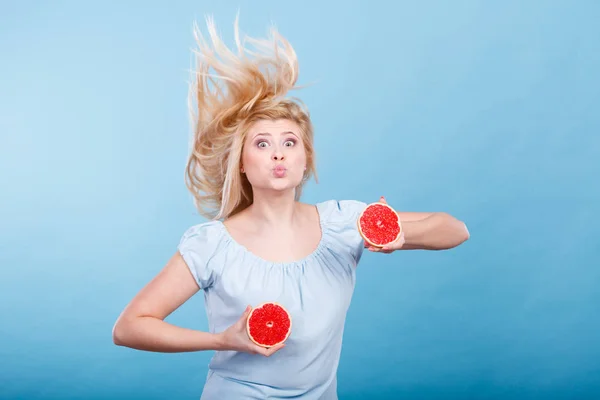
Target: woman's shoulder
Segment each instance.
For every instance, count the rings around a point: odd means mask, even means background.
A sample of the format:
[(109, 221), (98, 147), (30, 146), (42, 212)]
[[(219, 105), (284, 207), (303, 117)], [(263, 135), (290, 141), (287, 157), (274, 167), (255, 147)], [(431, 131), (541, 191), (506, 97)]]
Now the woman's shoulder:
[(220, 236), (219, 232), (221, 231), (221, 222), (217, 220), (212, 220), (210, 221), (194, 224), (185, 229), (182, 236), (181, 240), (186, 240), (194, 238), (215, 238), (215, 236)]
[(220, 262), (212, 262), (218, 259), (217, 254), (223, 254), (223, 250), (227, 248), (228, 244), (225, 238), (220, 221), (210, 221), (199, 223), (191, 226), (184, 231), (177, 248), (198, 284), (200, 288), (206, 289), (212, 285), (220, 267)]
[(204, 253), (215, 253), (226, 244), (224, 242), (225, 236), (223, 230), (222, 223), (217, 220), (212, 220), (210, 221), (204, 222), (192, 225), (185, 229), (180, 239), (178, 247), (183, 251), (200, 251)]
[(364, 201), (348, 199), (341, 200), (335, 199), (331, 199), (316, 204), (321, 215), (324, 238), (330, 251), (334, 252), (351, 254), (356, 264), (360, 260), (364, 246), (362, 238), (358, 231), (357, 225), (357, 221), (361, 213), (367, 205)]
[(360, 200), (350, 199), (344, 199), (340, 200), (336, 199), (329, 199), (324, 201), (317, 203), (317, 208), (324, 223), (340, 223), (355, 222), (358, 218), (360, 214), (368, 204)]

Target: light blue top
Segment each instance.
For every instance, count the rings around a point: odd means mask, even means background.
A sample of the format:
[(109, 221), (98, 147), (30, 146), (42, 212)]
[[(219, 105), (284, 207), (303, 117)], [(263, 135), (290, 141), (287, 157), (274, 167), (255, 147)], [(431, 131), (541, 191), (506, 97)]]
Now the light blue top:
[(363, 241), (357, 229), (357, 217), (367, 204), (352, 200), (330, 200), (317, 204), (322, 235), (317, 248), (309, 255), (295, 262), (277, 263), (267, 261), (250, 252), (232, 238), (221, 221), (212, 221), (193, 226), (184, 233), (178, 248), (193, 275), (204, 293), (209, 329), (213, 333), (222, 332), (238, 320), (247, 306), (272, 301), (282, 304), (290, 312), (292, 319), (292, 330), (285, 347), (269, 357), (233, 351), (217, 351), (209, 364), (209, 371), (202, 395), (202, 400), (285, 398), (331, 400), (337, 399), (337, 383), (336, 376), (346, 315), (355, 286), (355, 270), (364, 249)]

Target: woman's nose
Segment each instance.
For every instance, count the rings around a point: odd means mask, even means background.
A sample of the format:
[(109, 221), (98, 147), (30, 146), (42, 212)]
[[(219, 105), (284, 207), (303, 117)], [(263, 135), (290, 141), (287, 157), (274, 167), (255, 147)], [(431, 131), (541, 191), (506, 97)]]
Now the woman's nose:
[(279, 151), (275, 151), (272, 156), (272, 159), (275, 161), (282, 161), (284, 158), (283, 154)]

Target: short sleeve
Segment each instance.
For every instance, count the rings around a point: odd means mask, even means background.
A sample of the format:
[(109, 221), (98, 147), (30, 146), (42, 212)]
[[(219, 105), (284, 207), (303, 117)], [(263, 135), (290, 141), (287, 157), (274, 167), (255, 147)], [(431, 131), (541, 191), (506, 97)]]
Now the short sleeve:
[(341, 200), (337, 202), (339, 211), (342, 216), (348, 220), (353, 221), (355, 224), (357, 221), (359, 216), (365, 208), (366, 208), (367, 204), (361, 201), (355, 200)]
[(333, 235), (337, 244), (350, 253), (355, 263), (359, 262), (364, 250), (364, 242), (358, 230), (357, 221), (362, 211), (366, 208), (367, 204), (361, 201), (355, 200), (331, 200), (325, 203), (325, 213), (324, 218), (328, 229)]
[(218, 263), (215, 262), (214, 258), (218, 251), (221, 241), (221, 235), (220, 231), (213, 221), (212, 222), (196, 225), (188, 229), (183, 235), (178, 246), (178, 250), (188, 267), (195, 280), (201, 289), (205, 290), (209, 288), (214, 284), (218, 271)]

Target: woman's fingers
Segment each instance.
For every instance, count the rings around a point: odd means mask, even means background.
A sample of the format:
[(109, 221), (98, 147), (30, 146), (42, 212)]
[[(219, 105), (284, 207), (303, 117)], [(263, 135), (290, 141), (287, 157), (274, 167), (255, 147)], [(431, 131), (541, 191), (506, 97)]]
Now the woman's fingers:
[(255, 346), (255, 350), (257, 353), (262, 355), (268, 357), (272, 355), (276, 352), (286, 346), (283, 343), (272, 347), (266, 348), (256, 345)]
[(252, 310), (252, 306), (248, 305), (239, 319), (237, 323), (238, 327), (243, 327), (245, 330), (247, 320)]
[(252, 311), (252, 306), (248, 305), (244, 312), (243, 317), (242, 315), (242, 320), (246, 321), (247, 317), (248, 318)]

